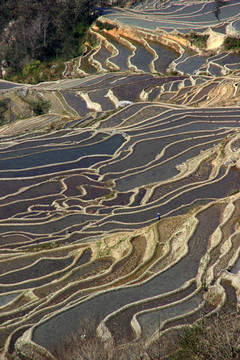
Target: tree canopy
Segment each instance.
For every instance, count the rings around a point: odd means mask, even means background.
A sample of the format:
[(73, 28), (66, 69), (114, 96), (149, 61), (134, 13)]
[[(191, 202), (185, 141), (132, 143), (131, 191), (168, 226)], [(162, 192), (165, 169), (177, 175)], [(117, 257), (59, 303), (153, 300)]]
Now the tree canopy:
[(68, 59), (77, 56), (81, 55), (81, 48), (88, 28), (93, 21), (97, 16), (98, 12), (96, 7), (98, 4), (98, 0), (17, 0), (2, 0), (0, 6), (0, 21), (2, 25), (0, 31), (0, 60), (8, 66), (12, 73), (16, 73), (21, 72), (24, 66), (33, 60), (47, 61), (56, 58)]

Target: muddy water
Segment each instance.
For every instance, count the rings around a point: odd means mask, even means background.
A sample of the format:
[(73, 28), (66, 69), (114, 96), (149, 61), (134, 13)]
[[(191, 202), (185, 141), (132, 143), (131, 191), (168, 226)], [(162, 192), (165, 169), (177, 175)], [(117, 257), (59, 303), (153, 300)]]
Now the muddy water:
[(93, 54), (95, 50), (93, 50), (89, 52), (90, 53), (86, 55), (81, 58), (81, 60), (80, 69), (87, 73), (88, 74), (96, 74), (97, 72), (97, 68), (96, 68), (89, 63), (89, 57)]

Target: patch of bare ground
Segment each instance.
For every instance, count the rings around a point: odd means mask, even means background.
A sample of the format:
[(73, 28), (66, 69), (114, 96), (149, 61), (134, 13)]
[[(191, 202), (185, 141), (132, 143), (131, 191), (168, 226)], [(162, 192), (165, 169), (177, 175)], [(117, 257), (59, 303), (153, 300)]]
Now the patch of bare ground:
[[(115, 263), (110, 273), (106, 275), (104, 279), (102, 285), (100, 280), (92, 282), (92, 287), (96, 286), (100, 286), (105, 284), (114, 282), (113, 285), (109, 285), (110, 287), (115, 286), (113, 287), (120, 285), (120, 283), (126, 283), (128, 279), (127, 275), (133, 271), (140, 265), (141, 265), (145, 254), (146, 248), (146, 240), (145, 236), (140, 235), (135, 238), (131, 241), (132, 245), (132, 249), (131, 253), (127, 256), (123, 257), (121, 261)], [(118, 278), (123, 279), (119, 281), (115, 282)], [(104, 285), (104, 289), (106, 288)], [(91, 293), (91, 288), (90, 291)]]
[(160, 242), (165, 242), (169, 240), (173, 233), (177, 231), (184, 223), (187, 219), (187, 215), (182, 215), (180, 216), (173, 217), (167, 218), (165, 218), (160, 221), (159, 222), (157, 228), (159, 234), (159, 238)]
[[(188, 217), (187, 215), (174, 216), (176, 217), (165, 218), (159, 221), (157, 228), (159, 238), (159, 242), (163, 247), (162, 257), (159, 258), (151, 268), (151, 272), (157, 272), (163, 269), (171, 263), (175, 258), (176, 252), (174, 255), (172, 249), (173, 235), (179, 231), (180, 236), (181, 234), (181, 230), (184, 226), (184, 223), (187, 221)], [(174, 237), (174, 246), (176, 247), (177, 243), (181, 242), (181, 238)]]
[[(96, 291), (96, 288), (103, 290), (112, 287), (119, 286), (117, 279), (124, 278), (121, 283), (126, 283), (128, 279), (127, 275), (135, 270), (139, 266), (141, 265), (144, 257), (147, 246), (146, 245), (146, 240), (145, 236), (140, 235), (131, 240), (132, 247), (130, 249), (125, 247), (124, 249), (118, 251), (118, 253), (113, 251), (118, 257), (117, 261), (113, 257), (111, 262), (109, 255), (107, 258), (106, 254), (111, 252), (105, 249), (105, 256), (94, 260), (96, 266), (93, 270), (91, 264), (86, 268), (86, 271), (89, 266), (89, 270), (82, 276), (79, 275), (77, 283), (69, 283), (72, 281), (71, 276), (63, 282), (55, 285), (55, 291), (63, 288), (50, 302), (52, 305), (64, 300), (73, 295), (78, 291), (83, 290), (85, 295)], [(41, 289), (36, 289), (35, 291), (38, 296), (46, 296), (49, 290), (49, 286)], [(116, 239), (111, 241), (109, 240), (108, 244), (119, 246), (118, 242), (114, 243)], [(70, 285), (65, 288), (62, 287), (68, 284)], [(101, 267), (96, 265), (102, 263)], [(97, 255), (93, 251), (94, 257)], [(121, 241), (119, 247), (121, 249)], [(119, 252), (121, 252), (121, 256), (119, 256)]]
[[(145, 263), (138, 269), (140, 270), (135, 271), (134, 274), (129, 275), (127, 280), (133, 285), (148, 279), (151, 274), (151, 272), (148, 272), (148, 270), (159, 258), (163, 256), (165, 247), (164, 248), (164, 244), (156, 244), (156, 248), (152, 257)], [(120, 280), (117, 284), (120, 285), (124, 284), (125, 278), (124, 280)]]

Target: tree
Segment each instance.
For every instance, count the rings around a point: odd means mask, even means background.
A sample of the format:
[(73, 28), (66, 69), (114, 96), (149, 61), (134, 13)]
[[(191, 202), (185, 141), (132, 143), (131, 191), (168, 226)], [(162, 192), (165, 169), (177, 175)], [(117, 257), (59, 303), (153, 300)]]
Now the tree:
[(55, 350), (54, 355), (58, 360), (67, 360), (71, 359), (80, 360), (108, 360), (108, 350), (103, 342), (100, 337), (96, 336), (97, 319), (86, 319), (82, 324), (78, 332), (69, 336), (65, 343), (60, 346)]
[(4, 124), (4, 122), (6, 122), (5, 114), (8, 109), (8, 105), (9, 101), (8, 99), (3, 99), (1, 100), (0, 101), (0, 125)]
[(49, 101), (48, 103), (47, 101), (43, 99), (39, 99), (35, 104), (34, 102), (33, 108), (34, 114), (38, 116), (48, 112), (50, 107)]
[[(81, 49), (89, 27), (96, 18), (98, 12), (96, 8), (97, 0), (19, 0), (15, 2), (12, 0), (4, 0), (0, 5), (0, 20), (2, 19), (3, 26), (0, 31), (0, 62), (5, 61), (8, 65), (8, 75), (13, 75), (21, 72), (25, 65), (34, 60), (46, 61), (56, 60), (56, 58), (61, 58), (65, 60), (81, 55)], [(7, 14), (6, 7), (9, 11)]]
[(180, 347), (177, 353), (170, 358), (173, 360), (183, 360), (187, 359), (206, 360), (223, 360), (240, 359), (240, 319), (238, 313), (234, 310), (225, 308), (217, 314), (208, 318), (203, 318), (199, 324), (186, 328), (186, 329), (180, 339), (179, 343)]

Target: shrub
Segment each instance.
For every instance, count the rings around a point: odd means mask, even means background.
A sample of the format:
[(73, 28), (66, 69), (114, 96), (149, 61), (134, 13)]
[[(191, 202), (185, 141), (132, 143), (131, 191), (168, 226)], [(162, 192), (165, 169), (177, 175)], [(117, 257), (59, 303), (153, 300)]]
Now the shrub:
[(2, 125), (7, 121), (5, 117), (5, 114), (8, 109), (8, 104), (9, 100), (7, 99), (3, 99), (1, 100), (0, 101), (0, 125)]
[(191, 34), (190, 34), (188, 38), (191, 43), (191, 45), (193, 45), (200, 48), (205, 48), (207, 43), (207, 41), (209, 37), (209, 35), (202, 35), (193, 33)]
[(49, 102), (42, 98), (40, 98), (40, 99), (33, 102), (32, 103), (32, 109), (34, 113), (34, 115), (38, 116), (48, 112), (50, 107), (50, 106)]
[(228, 37), (224, 40), (224, 41), (223, 45), (226, 51), (227, 50), (239, 50), (240, 46), (240, 38)]
[(204, 359), (213, 360), (221, 360), (240, 359), (240, 344), (239, 340), (240, 334), (240, 320), (236, 310), (226, 308), (218, 313), (208, 318), (203, 318), (199, 324), (185, 330), (179, 342), (180, 347), (176, 354), (169, 359), (174, 360), (183, 360), (187, 359), (206, 360)]
[(97, 27), (101, 30), (105, 29), (106, 30), (111, 30), (115, 28), (116, 28), (116, 26), (112, 24), (105, 22), (107, 23), (104, 23), (100, 21), (97, 20), (96, 23)]

